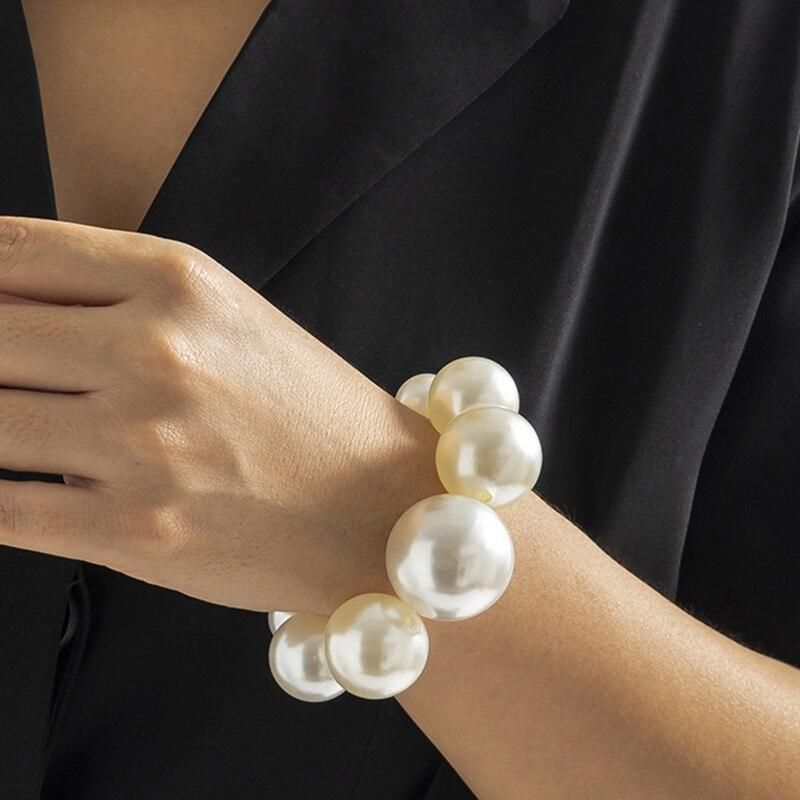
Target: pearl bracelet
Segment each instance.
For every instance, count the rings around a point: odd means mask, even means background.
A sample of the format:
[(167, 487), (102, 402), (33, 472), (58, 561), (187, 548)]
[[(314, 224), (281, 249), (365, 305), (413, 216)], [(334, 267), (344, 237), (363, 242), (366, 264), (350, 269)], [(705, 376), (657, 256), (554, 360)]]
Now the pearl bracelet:
[(329, 618), (316, 614), (273, 611), (267, 616), (273, 636), (269, 648), (269, 666), (276, 681), (291, 697), (316, 703), (334, 698), (346, 691), (364, 699), (386, 699), (406, 690), (419, 677), (428, 658), (429, 641), (423, 618), (446, 621), (464, 620), (484, 612), (502, 596), (512, 577), (514, 565), (513, 541), (495, 509), (511, 504), (532, 489), (541, 471), (542, 451), (536, 431), (519, 413), (519, 393), (511, 376), (501, 365), (482, 357), (464, 357), (449, 363), (436, 374), (417, 374), (402, 384), (395, 398), (429, 420), (440, 434), (435, 453), (436, 470), (446, 492), (419, 501), (402, 514), (393, 527), (386, 545), (387, 574), (397, 596), (378, 593), (360, 594), (343, 603)]

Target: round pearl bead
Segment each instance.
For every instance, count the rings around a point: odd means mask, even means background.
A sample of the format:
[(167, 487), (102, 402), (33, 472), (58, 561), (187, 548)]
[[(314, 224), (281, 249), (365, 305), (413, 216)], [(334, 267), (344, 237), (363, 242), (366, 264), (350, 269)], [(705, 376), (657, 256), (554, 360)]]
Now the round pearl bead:
[(519, 410), (520, 397), (515, 382), (508, 372), (501, 366), (492, 360), (481, 357), (463, 357), (450, 362), (437, 373), (430, 387), (428, 397), (429, 417), (436, 430), (441, 433), (449, 422), (456, 416), (470, 409), (485, 406), (500, 406), (515, 412)]
[(437, 444), (435, 460), (439, 477), (447, 492), (471, 497), (496, 508), (510, 504), (532, 488), (540, 474), (542, 462), (542, 450), (537, 434), (529, 422), (515, 412), (500, 407), (485, 407), (469, 410), (454, 418), (442, 433)]
[(387, 541), (386, 562), (388, 576), (397, 595), (424, 617), (443, 620), (463, 620), (481, 613), (498, 600), (508, 586), (514, 568), (514, 549), (512, 540), (505, 526), (496, 513), (485, 504), (465, 496), (441, 494), (421, 500), (409, 508), (396, 522)]
[(283, 690), (296, 699), (309, 702), (319, 702), (331, 700), (345, 691), (333, 678), (327, 664), (324, 649), (324, 632), (327, 619), (322, 615), (299, 613), (293, 615), (278, 628), (270, 643), (269, 652), (269, 667), (276, 681)]
[(398, 390), (395, 396), (397, 400), (418, 413), (427, 418), (428, 416), (428, 394), (430, 386), (435, 377), (433, 373), (423, 373), (414, 376), (405, 381)]
[(408, 688), (422, 672), (428, 656), (429, 640), (423, 621), (413, 609), (393, 595), (369, 593), (356, 596), (342, 604), (329, 618), (325, 634), (325, 650), (329, 666), (334, 677), (348, 692), (366, 699), (383, 699), (394, 696)]
[(276, 611), (272, 611), (268, 613), (268, 623), (270, 629), (273, 635), (280, 626), (292, 616), (294, 612)]

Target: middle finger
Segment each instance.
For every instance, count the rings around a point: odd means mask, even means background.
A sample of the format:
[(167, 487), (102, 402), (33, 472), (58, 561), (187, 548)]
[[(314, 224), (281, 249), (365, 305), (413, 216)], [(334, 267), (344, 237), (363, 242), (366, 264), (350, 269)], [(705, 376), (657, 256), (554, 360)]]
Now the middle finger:
[(98, 324), (98, 316), (108, 310), (102, 308), (45, 304), (0, 302), (0, 386), (64, 392), (79, 392), (96, 390), (103, 386), (111, 363), (106, 354), (110, 331)]

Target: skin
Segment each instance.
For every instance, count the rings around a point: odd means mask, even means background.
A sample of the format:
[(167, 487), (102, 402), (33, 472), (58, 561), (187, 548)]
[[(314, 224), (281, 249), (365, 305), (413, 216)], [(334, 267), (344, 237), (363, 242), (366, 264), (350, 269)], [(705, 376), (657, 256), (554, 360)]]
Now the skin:
[[(177, 242), (89, 225), (4, 217), (0, 229), (0, 465), (65, 475), (65, 484), (0, 481), (0, 543), (85, 560), (215, 603), (263, 611), (276, 607), (329, 613), (343, 600), (365, 591), (389, 591), (382, 552), (392, 523), (414, 501), (442, 491), (432, 465), (436, 434), (427, 421), (408, 410), (202, 252)], [(484, 615), (456, 624), (428, 622), (432, 653), (423, 676), (397, 699), (482, 799), (515, 798), (685, 798), (800, 798), (800, 671), (744, 647), (694, 619), (622, 568), (565, 518), (532, 493), (500, 513), (515, 538), (516, 575), (504, 597)], [(136, 226), (175, 148), (141, 161), (141, 186), (106, 212), (108, 166), (55, 158), (56, 193), (75, 220)], [(158, 47), (170, 48), (183, 17), (173, 14), (172, 28), (163, 21)], [(176, 114), (172, 135), (178, 141), (193, 113)], [(67, 170), (84, 171), (82, 201), (66, 187), (79, 183)], [(106, 103), (91, 86), (73, 102)], [(151, 46), (119, 35), (119, 47), (133, 48)], [(144, 118), (139, 130), (160, 137), (158, 126)], [(55, 134), (48, 137), (51, 153), (69, 142)], [(125, 141), (107, 142), (105, 147), (127, 153)]]
[(58, 210), (60, 219), (135, 231), (202, 111), (268, 0), (236, 0), (235, 4), (213, 0), (58, 0), (24, 0), (23, 5), (37, 67)]

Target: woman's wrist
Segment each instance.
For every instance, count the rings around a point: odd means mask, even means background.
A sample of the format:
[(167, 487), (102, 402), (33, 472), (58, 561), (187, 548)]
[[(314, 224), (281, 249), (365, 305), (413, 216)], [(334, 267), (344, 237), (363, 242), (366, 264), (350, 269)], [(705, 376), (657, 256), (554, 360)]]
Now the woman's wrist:
[[(362, 399), (372, 398), (377, 404), (352, 425), (359, 446), (346, 473), (350, 487), (344, 496), (362, 498), (358, 520), (345, 513), (333, 514), (341, 529), (327, 528), (332, 553), (329, 576), (339, 577), (340, 585), (318, 584), (337, 605), (333, 613), (299, 613), (280, 624), (272, 614), (269, 664), (276, 681), (293, 697), (311, 702), (331, 700), (346, 690), (365, 699), (385, 699), (406, 690), (424, 669), (430, 644), (423, 619), (467, 620), (488, 610), (506, 591), (514, 570), (514, 540), (496, 512), (530, 493), (542, 467), (541, 445), (533, 427), (519, 413), (519, 393), (511, 375), (497, 363), (483, 357), (465, 357), (446, 364), (436, 374), (426, 373), (409, 378), (398, 390), (395, 403), (383, 393), (350, 391), (344, 396), (357, 401), (345, 405), (358, 411)], [(354, 567), (341, 568), (343, 552)], [(376, 582), (370, 588), (362, 583), (366, 575)], [(352, 538), (348, 546), (343, 531)]]
[[(341, 432), (349, 443), (343, 446), (343, 455), (324, 491), (328, 496), (323, 505), (327, 519), (322, 550), (328, 554), (326, 567), (320, 571), (318, 563), (313, 569), (318, 579), (307, 583), (307, 596), (299, 599), (293, 608), (328, 615), (350, 597), (367, 592), (393, 593), (386, 571), (385, 554), (386, 542), (393, 525), (404, 511), (420, 499), (444, 491), (435, 470), (434, 455), (438, 435), (427, 420), (409, 409), (383, 390), (365, 379), (365, 387), (359, 402), (354, 404), (352, 418), (341, 422)], [(318, 541), (319, 532), (309, 531), (308, 542)]]

